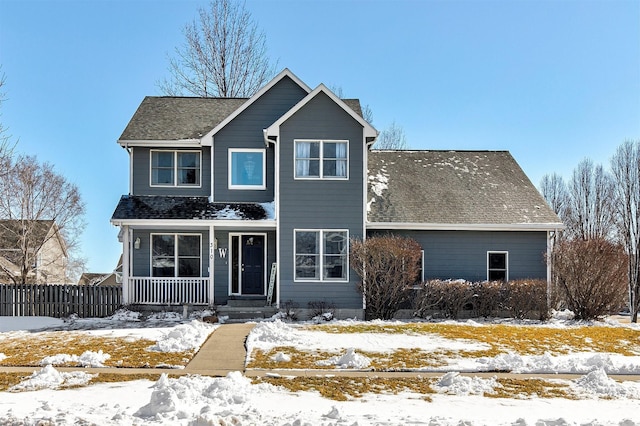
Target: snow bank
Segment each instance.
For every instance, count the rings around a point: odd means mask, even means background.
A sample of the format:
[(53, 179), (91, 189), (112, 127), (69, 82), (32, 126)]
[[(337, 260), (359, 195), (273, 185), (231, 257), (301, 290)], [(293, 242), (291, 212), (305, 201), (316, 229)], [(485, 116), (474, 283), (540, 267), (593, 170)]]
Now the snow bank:
[(29, 378), (16, 385), (9, 388), (9, 392), (31, 391), (43, 389), (56, 389), (62, 386), (86, 385), (94, 375), (79, 371), (77, 372), (58, 372), (53, 366), (49, 364), (42, 369), (33, 373)]
[(516, 373), (560, 373), (585, 374), (601, 368), (608, 374), (640, 374), (640, 356), (625, 356), (617, 354), (599, 353), (575, 353), (567, 355), (552, 355), (548, 353), (541, 355), (521, 355), (513, 353), (499, 355), (493, 358), (480, 358), (467, 362), (463, 360), (458, 364), (466, 371), (470, 370), (481, 371), (508, 371)]
[(470, 377), (462, 376), (457, 372), (449, 372), (444, 375), (435, 385), (434, 387), (437, 392), (452, 395), (464, 396), (469, 395), (481, 395), (492, 392), (497, 383), (495, 377), (487, 379), (476, 377)]
[(97, 352), (91, 351), (86, 351), (79, 356), (78, 355), (60, 354), (45, 357), (40, 361), (40, 365), (61, 365), (70, 364), (85, 367), (93, 367), (97, 368), (101, 367), (105, 367), (104, 362), (111, 358), (110, 354), (105, 354), (101, 349)]
[(173, 327), (170, 331), (166, 333), (153, 345), (146, 349), (150, 351), (163, 352), (183, 352), (198, 349), (208, 337), (218, 326), (196, 320)]
[(370, 366), (371, 362), (369, 358), (363, 355), (357, 354), (354, 348), (349, 348), (344, 355), (336, 356), (332, 357), (327, 360), (322, 360), (317, 362), (316, 364), (322, 366), (335, 366), (341, 369), (364, 369)]
[(35, 330), (53, 327), (60, 327), (64, 325), (64, 321), (60, 319), (48, 317), (16, 317), (0, 316), (0, 332), (24, 330)]
[(591, 372), (575, 381), (574, 390), (583, 395), (599, 397), (621, 399), (621, 398), (640, 399), (640, 383), (634, 382), (626, 382), (620, 383), (608, 377), (604, 369), (600, 368)]

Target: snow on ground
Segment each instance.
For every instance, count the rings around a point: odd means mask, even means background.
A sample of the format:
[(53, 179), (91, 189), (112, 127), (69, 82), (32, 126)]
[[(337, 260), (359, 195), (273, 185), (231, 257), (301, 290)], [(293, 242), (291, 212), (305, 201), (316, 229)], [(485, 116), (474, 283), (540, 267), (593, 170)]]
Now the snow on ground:
[[(0, 394), (0, 425), (81, 424), (117, 425), (125, 424), (148, 425), (242, 425), (337, 426), (392, 425), (469, 426), (491, 425), (528, 426), (640, 426), (640, 382), (616, 382), (608, 374), (624, 371), (638, 371), (639, 360), (633, 357), (618, 360), (604, 354), (591, 354), (591, 360), (584, 354), (573, 354), (550, 361), (551, 356), (529, 357), (503, 357), (498, 363), (509, 368), (529, 368), (538, 371), (564, 365), (574, 368), (578, 364), (585, 373), (573, 380), (554, 380), (568, 385), (582, 399), (495, 399), (481, 396), (497, 386), (496, 378), (465, 377), (456, 372), (444, 372), (433, 387), (436, 392), (428, 402), (421, 395), (408, 392), (397, 394), (367, 394), (363, 398), (346, 401), (336, 401), (324, 398), (315, 392), (293, 392), (267, 384), (252, 384), (251, 380), (235, 371), (222, 379), (194, 375), (172, 378), (163, 375), (157, 382), (141, 380), (131, 382), (105, 383), (70, 389), (58, 388), (87, 382), (91, 376), (83, 372), (61, 373), (49, 364), (36, 372), (10, 391)], [(259, 323), (248, 338), (249, 348), (270, 348), (289, 345), (301, 349), (310, 348), (335, 350), (342, 354), (326, 361), (330, 368), (365, 368), (367, 359), (360, 352), (404, 347), (431, 350), (441, 348), (464, 349), (484, 347), (476, 343), (448, 340), (437, 336), (356, 334), (330, 334), (307, 330), (279, 321)], [(175, 319), (171, 327), (165, 320), (157, 320), (156, 327), (143, 321), (95, 320), (93, 328), (107, 327), (107, 329), (82, 331), (88, 333), (119, 333), (135, 338), (139, 330), (161, 338), (155, 350), (171, 350), (183, 344), (199, 344), (198, 331), (203, 323)], [(90, 329), (90, 319), (80, 326), (78, 320), (71, 328)], [(287, 360), (287, 353), (277, 353), (276, 359)], [(491, 362), (486, 360), (475, 367), (480, 370)]]

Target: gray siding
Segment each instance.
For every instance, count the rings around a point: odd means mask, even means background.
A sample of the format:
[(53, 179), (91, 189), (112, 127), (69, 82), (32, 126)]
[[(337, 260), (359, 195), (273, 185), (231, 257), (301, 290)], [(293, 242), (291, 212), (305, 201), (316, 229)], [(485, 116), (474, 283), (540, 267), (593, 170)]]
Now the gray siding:
[[(359, 279), (353, 271), (349, 271), (349, 283), (315, 282), (294, 282), (294, 229), (347, 229), (351, 238), (361, 238), (363, 230), (363, 147), (363, 127), (323, 93), (319, 94), (281, 126), (279, 143), (280, 157), (280, 204), (279, 208), (280, 232), (280, 303), (291, 301), (306, 309), (309, 301), (330, 301), (338, 308), (362, 308), (362, 297), (355, 286)], [(349, 180), (294, 180), (294, 139), (349, 140)]]
[(169, 234), (173, 233), (196, 234), (201, 234), (201, 273), (203, 277), (209, 277), (209, 240), (208, 231), (188, 230), (175, 231), (165, 229), (149, 230), (146, 229), (142, 230), (134, 230), (133, 235), (133, 242), (136, 238), (140, 238), (140, 249), (133, 249), (131, 253), (133, 264), (133, 276), (151, 276), (151, 234)]
[[(482, 281), (487, 279), (487, 251), (508, 251), (508, 272), (510, 280), (529, 278), (546, 279), (547, 270), (545, 258), (547, 244), (546, 232), (513, 232), (439, 231), (389, 231), (395, 234), (413, 238), (420, 244), (424, 251), (424, 267), (425, 279), (463, 279), (471, 281)], [(376, 230), (372, 235), (385, 233)]]
[(228, 153), (230, 148), (242, 148), (265, 149), (263, 130), (273, 123), (302, 99), (307, 93), (289, 78), (284, 78), (222, 129), (219, 133), (214, 136), (214, 200), (220, 202), (268, 202), (274, 200), (274, 149), (272, 143), (266, 149), (267, 155), (266, 162), (266, 190), (230, 190), (228, 179)]
[(184, 149), (190, 151), (201, 151), (201, 186), (197, 188), (191, 187), (158, 187), (150, 185), (150, 153), (152, 149), (140, 147), (133, 148), (133, 195), (161, 195), (184, 196), (209, 196), (211, 179), (210, 170), (211, 159), (210, 155), (211, 151), (209, 147), (204, 147), (201, 149)]

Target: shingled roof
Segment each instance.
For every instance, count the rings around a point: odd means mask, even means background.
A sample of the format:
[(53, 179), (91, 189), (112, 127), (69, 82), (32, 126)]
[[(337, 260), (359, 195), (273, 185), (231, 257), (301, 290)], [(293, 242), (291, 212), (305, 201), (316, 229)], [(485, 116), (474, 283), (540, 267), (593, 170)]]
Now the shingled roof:
[(489, 225), (556, 224), (561, 227), (560, 221), (508, 151), (376, 151), (369, 153), (368, 164), (368, 222), (373, 223), (392, 223), (450, 225)]
[(219, 220), (261, 220), (274, 219), (270, 216), (269, 209), (264, 204), (258, 203), (210, 203), (207, 197), (167, 196), (144, 196), (124, 195), (120, 200), (112, 216), (112, 221), (127, 220), (162, 219)]
[[(157, 97), (147, 96), (143, 100), (120, 137), (119, 141), (163, 141), (196, 140), (201, 138), (223, 121), (246, 102), (248, 98), (207, 98), (185, 97)], [(359, 100), (355, 99), (345, 99), (344, 102), (361, 117), (362, 113)]]

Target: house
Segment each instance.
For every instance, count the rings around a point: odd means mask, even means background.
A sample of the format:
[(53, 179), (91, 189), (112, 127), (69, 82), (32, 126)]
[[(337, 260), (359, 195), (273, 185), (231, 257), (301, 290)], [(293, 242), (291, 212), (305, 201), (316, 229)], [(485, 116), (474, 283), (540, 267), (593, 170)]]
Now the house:
[(278, 306), (291, 303), (305, 309), (310, 302), (331, 302), (339, 316), (363, 316), (363, 297), (357, 290), (358, 277), (349, 267), (349, 240), (387, 232), (413, 236), (423, 246), (423, 278), (507, 279), (520, 277), (549, 278), (544, 256), (550, 245), (553, 233), (563, 226), (508, 152), (376, 151), (371, 149), (378, 132), (363, 118), (358, 100), (340, 99), (322, 84), (312, 89), (286, 68), (250, 99), (158, 97), (145, 97), (117, 142), (130, 154), (130, 193), (121, 197), (110, 221), (120, 228), (119, 237), (123, 245), (123, 291), (126, 304), (159, 306), (184, 305), (222, 306), (244, 302)]
[(23, 277), (25, 282), (31, 284), (67, 284), (68, 251), (64, 240), (56, 223), (51, 220), (0, 220), (0, 283), (22, 283)]
[(77, 284), (79, 285), (98, 286), (105, 286), (116, 287), (122, 285), (122, 256), (120, 256), (116, 268), (112, 272), (106, 273), (99, 273), (83, 272), (80, 277)]

